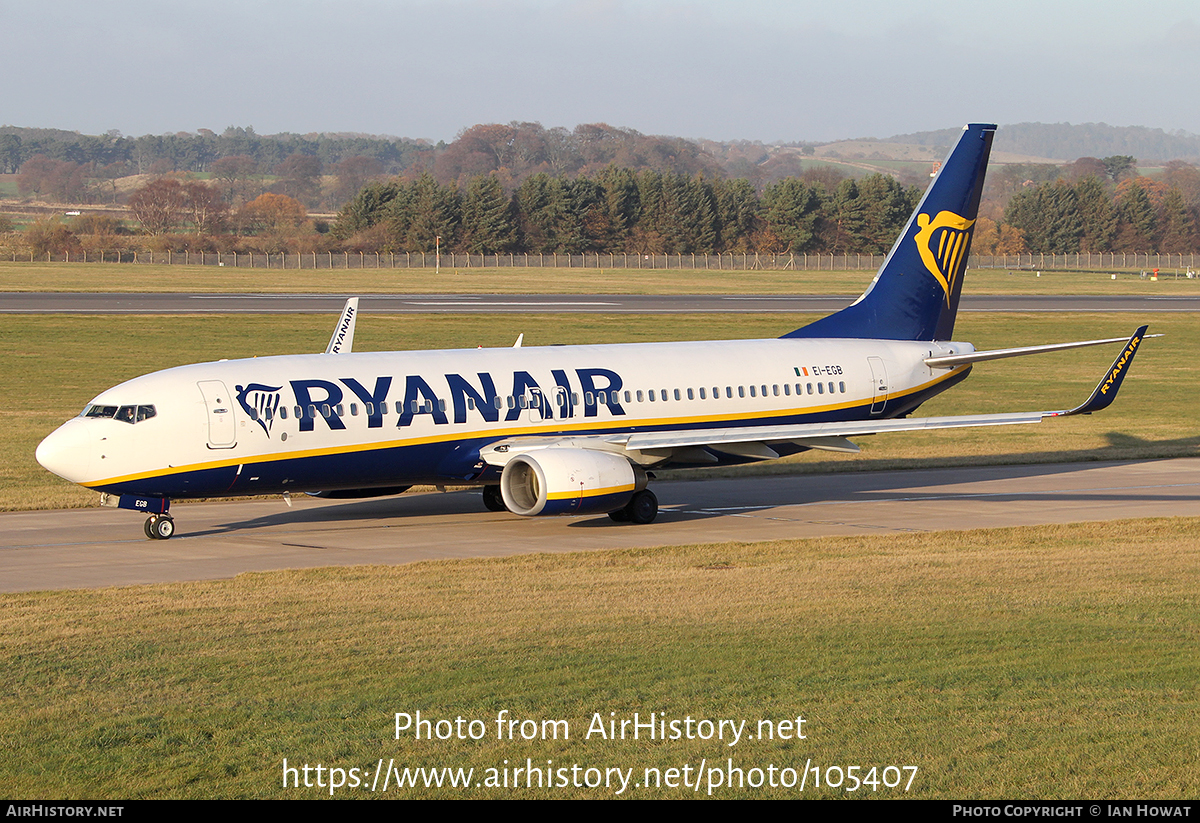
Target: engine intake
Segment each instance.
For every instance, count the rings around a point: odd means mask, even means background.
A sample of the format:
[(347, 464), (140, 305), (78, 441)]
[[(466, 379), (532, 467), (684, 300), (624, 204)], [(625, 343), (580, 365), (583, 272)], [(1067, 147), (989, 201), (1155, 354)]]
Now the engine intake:
[(500, 486), (504, 504), (513, 513), (525, 516), (605, 513), (620, 509), (639, 491), (645, 488), (648, 481), (645, 471), (620, 455), (597, 451), (567, 448), (551, 448), (512, 456), (503, 469)]

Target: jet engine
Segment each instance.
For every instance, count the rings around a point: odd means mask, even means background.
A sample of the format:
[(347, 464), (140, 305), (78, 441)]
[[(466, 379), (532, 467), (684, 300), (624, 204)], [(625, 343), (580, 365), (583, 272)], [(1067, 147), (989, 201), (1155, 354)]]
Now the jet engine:
[(606, 452), (571, 448), (549, 448), (516, 455), (509, 460), (502, 471), (500, 487), (505, 506), (513, 513), (525, 516), (595, 514), (620, 510), (639, 492), (644, 489), (648, 481), (645, 471), (622, 456)]

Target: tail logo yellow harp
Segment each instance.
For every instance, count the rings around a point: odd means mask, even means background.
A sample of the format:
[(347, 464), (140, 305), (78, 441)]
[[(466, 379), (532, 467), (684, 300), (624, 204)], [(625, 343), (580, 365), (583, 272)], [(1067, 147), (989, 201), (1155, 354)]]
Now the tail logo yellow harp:
[(966, 219), (948, 211), (940, 211), (932, 221), (926, 213), (919, 214), (916, 220), (920, 229), (914, 237), (923, 263), (943, 288), (949, 306), (953, 284), (965, 268), (971, 229), (975, 221)]

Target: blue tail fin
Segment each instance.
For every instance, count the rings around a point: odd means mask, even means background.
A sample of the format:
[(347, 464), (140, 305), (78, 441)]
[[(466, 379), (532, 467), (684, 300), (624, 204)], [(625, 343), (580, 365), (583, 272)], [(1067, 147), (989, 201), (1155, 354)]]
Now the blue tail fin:
[(951, 338), (989, 154), (996, 126), (986, 124), (969, 124), (941, 167), (867, 291), (850, 307), (783, 336), (789, 338), (855, 338), (909, 340), (947, 340)]

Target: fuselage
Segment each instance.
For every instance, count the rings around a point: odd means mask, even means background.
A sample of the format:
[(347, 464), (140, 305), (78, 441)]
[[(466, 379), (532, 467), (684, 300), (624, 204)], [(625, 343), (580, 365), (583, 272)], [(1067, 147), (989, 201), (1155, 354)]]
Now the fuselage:
[[(423, 483), (492, 483), (500, 473), (481, 459), (479, 449), (509, 438), (777, 425), (899, 417), (965, 377), (970, 366), (933, 370), (923, 362), (929, 355), (972, 351), (970, 344), (846, 339), (771, 339), (761, 340), (279, 356), (188, 365), (142, 376), (105, 391), (40, 445), (37, 458), (46, 468), (76, 483), (104, 492), (167, 498), (206, 497), (385, 487)], [(640, 458), (645, 465), (689, 465), (746, 461), (744, 451), (714, 448)], [(781, 455), (802, 449), (784, 442), (774, 447)]]

